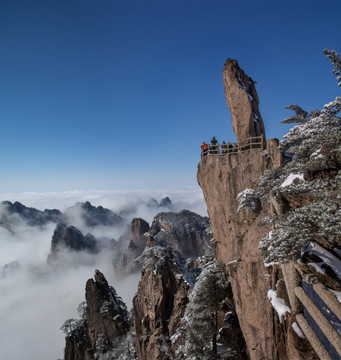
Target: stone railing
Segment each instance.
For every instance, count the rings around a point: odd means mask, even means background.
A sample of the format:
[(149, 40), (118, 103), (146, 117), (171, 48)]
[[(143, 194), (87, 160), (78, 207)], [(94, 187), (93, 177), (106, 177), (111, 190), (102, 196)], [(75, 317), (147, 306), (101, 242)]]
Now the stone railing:
[(256, 136), (258, 137), (253, 137), (243, 140), (239, 142), (229, 143), (224, 144), (208, 145), (208, 150), (202, 150), (201, 157), (215, 155), (223, 156), (236, 155), (239, 153), (251, 150), (264, 150), (264, 141), (263, 136)]

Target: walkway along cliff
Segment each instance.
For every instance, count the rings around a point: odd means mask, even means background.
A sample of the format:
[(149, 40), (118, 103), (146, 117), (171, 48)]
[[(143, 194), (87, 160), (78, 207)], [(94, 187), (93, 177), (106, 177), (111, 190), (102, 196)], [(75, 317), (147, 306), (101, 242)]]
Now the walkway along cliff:
[[(216, 258), (226, 264), (230, 278), (236, 311), (247, 348), (248, 357), (253, 360), (270, 359), (318, 359), (309, 341), (299, 336), (299, 331), (295, 331), (292, 325), (296, 319), (290, 312), (289, 296), (293, 292), (287, 291), (287, 287), (295, 287), (294, 280), (286, 285), (282, 269), (276, 266), (265, 268), (261, 253), (258, 248), (260, 240), (269, 232), (270, 227), (262, 225), (261, 221), (269, 211), (268, 204), (256, 206), (254, 210), (244, 210), (237, 213), (238, 203), (235, 197), (245, 189), (254, 189), (258, 187), (259, 179), (265, 169), (282, 166), (283, 162), (282, 154), (278, 151), (278, 142), (275, 138), (266, 141), (264, 125), (258, 107), (258, 98), (254, 83), (240, 68), (236, 60), (227, 59), (223, 69), (223, 78), (227, 103), (231, 113), (232, 124), (240, 150), (229, 152), (218, 146), (215, 153), (208, 152), (199, 162), (197, 177), (205, 198), (215, 240), (214, 249)], [(276, 294), (287, 305), (288, 311), (280, 317), (271, 305), (268, 296), (271, 289), (276, 290)]]

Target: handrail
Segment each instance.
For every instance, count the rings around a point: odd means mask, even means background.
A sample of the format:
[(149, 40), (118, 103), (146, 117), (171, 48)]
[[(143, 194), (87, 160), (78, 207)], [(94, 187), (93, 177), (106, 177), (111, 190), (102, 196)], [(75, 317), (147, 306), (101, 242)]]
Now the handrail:
[[(303, 282), (294, 288), (294, 294), (300, 302), (305, 310), (296, 315), (296, 318), (299, 323), (308, 340), (321, 359), (336, 358), (341, 358), (341, 336), (337, 328), (337, 322), (332, 319), (339, 318), (341, 313), (340, 304), (337, 300), (334, 294), (319, 281), (315, 274), (304, 271), (301, 265), (295, 263), (295, 267), (300, 275), (301, 279), (305, 281), (305, 286)], [(320, 353), (324, 349), (330, 355), (321, 357)], [(315, 333), (315, 337), (310, 335)]]
[(224, 144), (208, 145), (207, 149), (203, 149), (201, 153), (201, 157), (209, 155), (215, 155), (226, 156), (240, 153), (246, 151), (255, 149), (258, 150), (263, 150), (263, 136), (259, 136), (253, 137), (236, 142)]

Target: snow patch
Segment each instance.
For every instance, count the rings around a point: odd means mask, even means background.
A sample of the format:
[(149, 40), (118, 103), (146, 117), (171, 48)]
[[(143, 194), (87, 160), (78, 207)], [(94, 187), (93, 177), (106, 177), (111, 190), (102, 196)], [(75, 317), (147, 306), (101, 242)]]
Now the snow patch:
[(334, 294), (339, 302), (341, 303), (341, 291), (337, 291), (330, 289), (327, 290), (331, 291), (333, 294), (334, 292)]
[(321, 246), (315, 243), (310, 243), (306, 250), (307, 251), (311, 251), (311, 253), (319, 257), (324, 261), (315, 265), (319, 266), (325, 264), (329, 266), (335, 273), (338, 278), (341, 279), (341, 260), (339, 259)]
[(292, 327), (295, 332), (299, 337), (304, 339), (305, 337), (305, 336), (300, 328), (296, 322), (293, 322), (292, 325)]
[(282, 188), (285, 187), (289, 186), (293, 184), (294, 180), (296, 180), (296, 179), (304, 181), (304, 175), (302, 174), (293, 174), (291, 173), (285, 180), (281, 185)]
[(324, 263), (323, 262), (321, 263), (309, 263), (307, 264), (313, 267), (314, 267), (315, 271), (316, 271), (322, 274), (323, 276), (325, 273), (325, 269), (324, 269), (320, 266)]
[(275, 266), (279, 264), (278, 262), (270, 262), (268, 263), (264, 263), (265, 268), (266, 267)]
[(229, 262), (228, 261), (227, 265), (234, 264), (232, 263), (236, 263), (239, 261), (237, 260), (233, 260)]
[(283, 316), (285, 320), (286, 319), (286, 315), (284, 315), (288, 312), (291, 313), (291, 309), (286, 305), (284, 299), (280, 298), (277, 297), (277, 291), (272, 290), (270, 289), (267, 294), (268, 298), (270, 301), (273, 308), (274, 308), (278, 315), (281, 324), (282, 322), (282, 318)]

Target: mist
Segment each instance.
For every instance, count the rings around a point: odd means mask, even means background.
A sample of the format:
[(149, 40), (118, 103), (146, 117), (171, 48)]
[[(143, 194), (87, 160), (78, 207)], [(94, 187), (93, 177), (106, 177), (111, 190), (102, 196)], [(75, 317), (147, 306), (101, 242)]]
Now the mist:
[[(40, 360), (51, 360), (62, 359), (65, 342), (64, 335), (60, 328), (66, 319), (78, 317), (77, 310), (78, 304), (85, 300), (85, 286), (87, 279), (92, 278), (96, 269), (101, 270), (130, 310), (132, 304), (132, 299), (137, 289), (140, 273), (120, 278), (114, 271), (112, 261), (113, 255), (105, 245), (97, 255), (82, 252), (64, 251), (58, 254), (59, 260), (52, 265), (46, 262), (50, 250), (51, 240), (56, 224), (50, 223), (44, 226), (29, 226), (15, 215), (11, 220), (16, 224), (10, 229), (0, 228), (0, 314), (1, 318), (0, 333), (1, 358), (5, 360), (31, 359)], [(90, 201), (92, 205), (108, 208), (117, 214), (123, 214), (127, 225), (133, 217), (141, 217), (151, 224), (153, 217), (159, 212), (166, 209), (146, 206), (148, 199), (154, 198), (158, 201), (168, 195), (172, 201), (172, 212), (187, 209), (206, 216), (206, 208), (201, 191), (197, 189), (170, 192), (160, 191), (143, 192), (93, 191), (78, 191), (59, 193), (41, 193), (1, 194), (0, 200), (18, 201), (27, 206), (36, 208), (40, 210), (56, 208), (63, 212), (78, 202)], [(114, 227), (98, 226), (94, 228), (87, 227), (80, 214), (75, 211), (69, 215), (69, 222), (80, 229), (84, 235), (90, 231), (96, 238), (112, 238), (117, 240), (124, 230), (126, 226)]]

